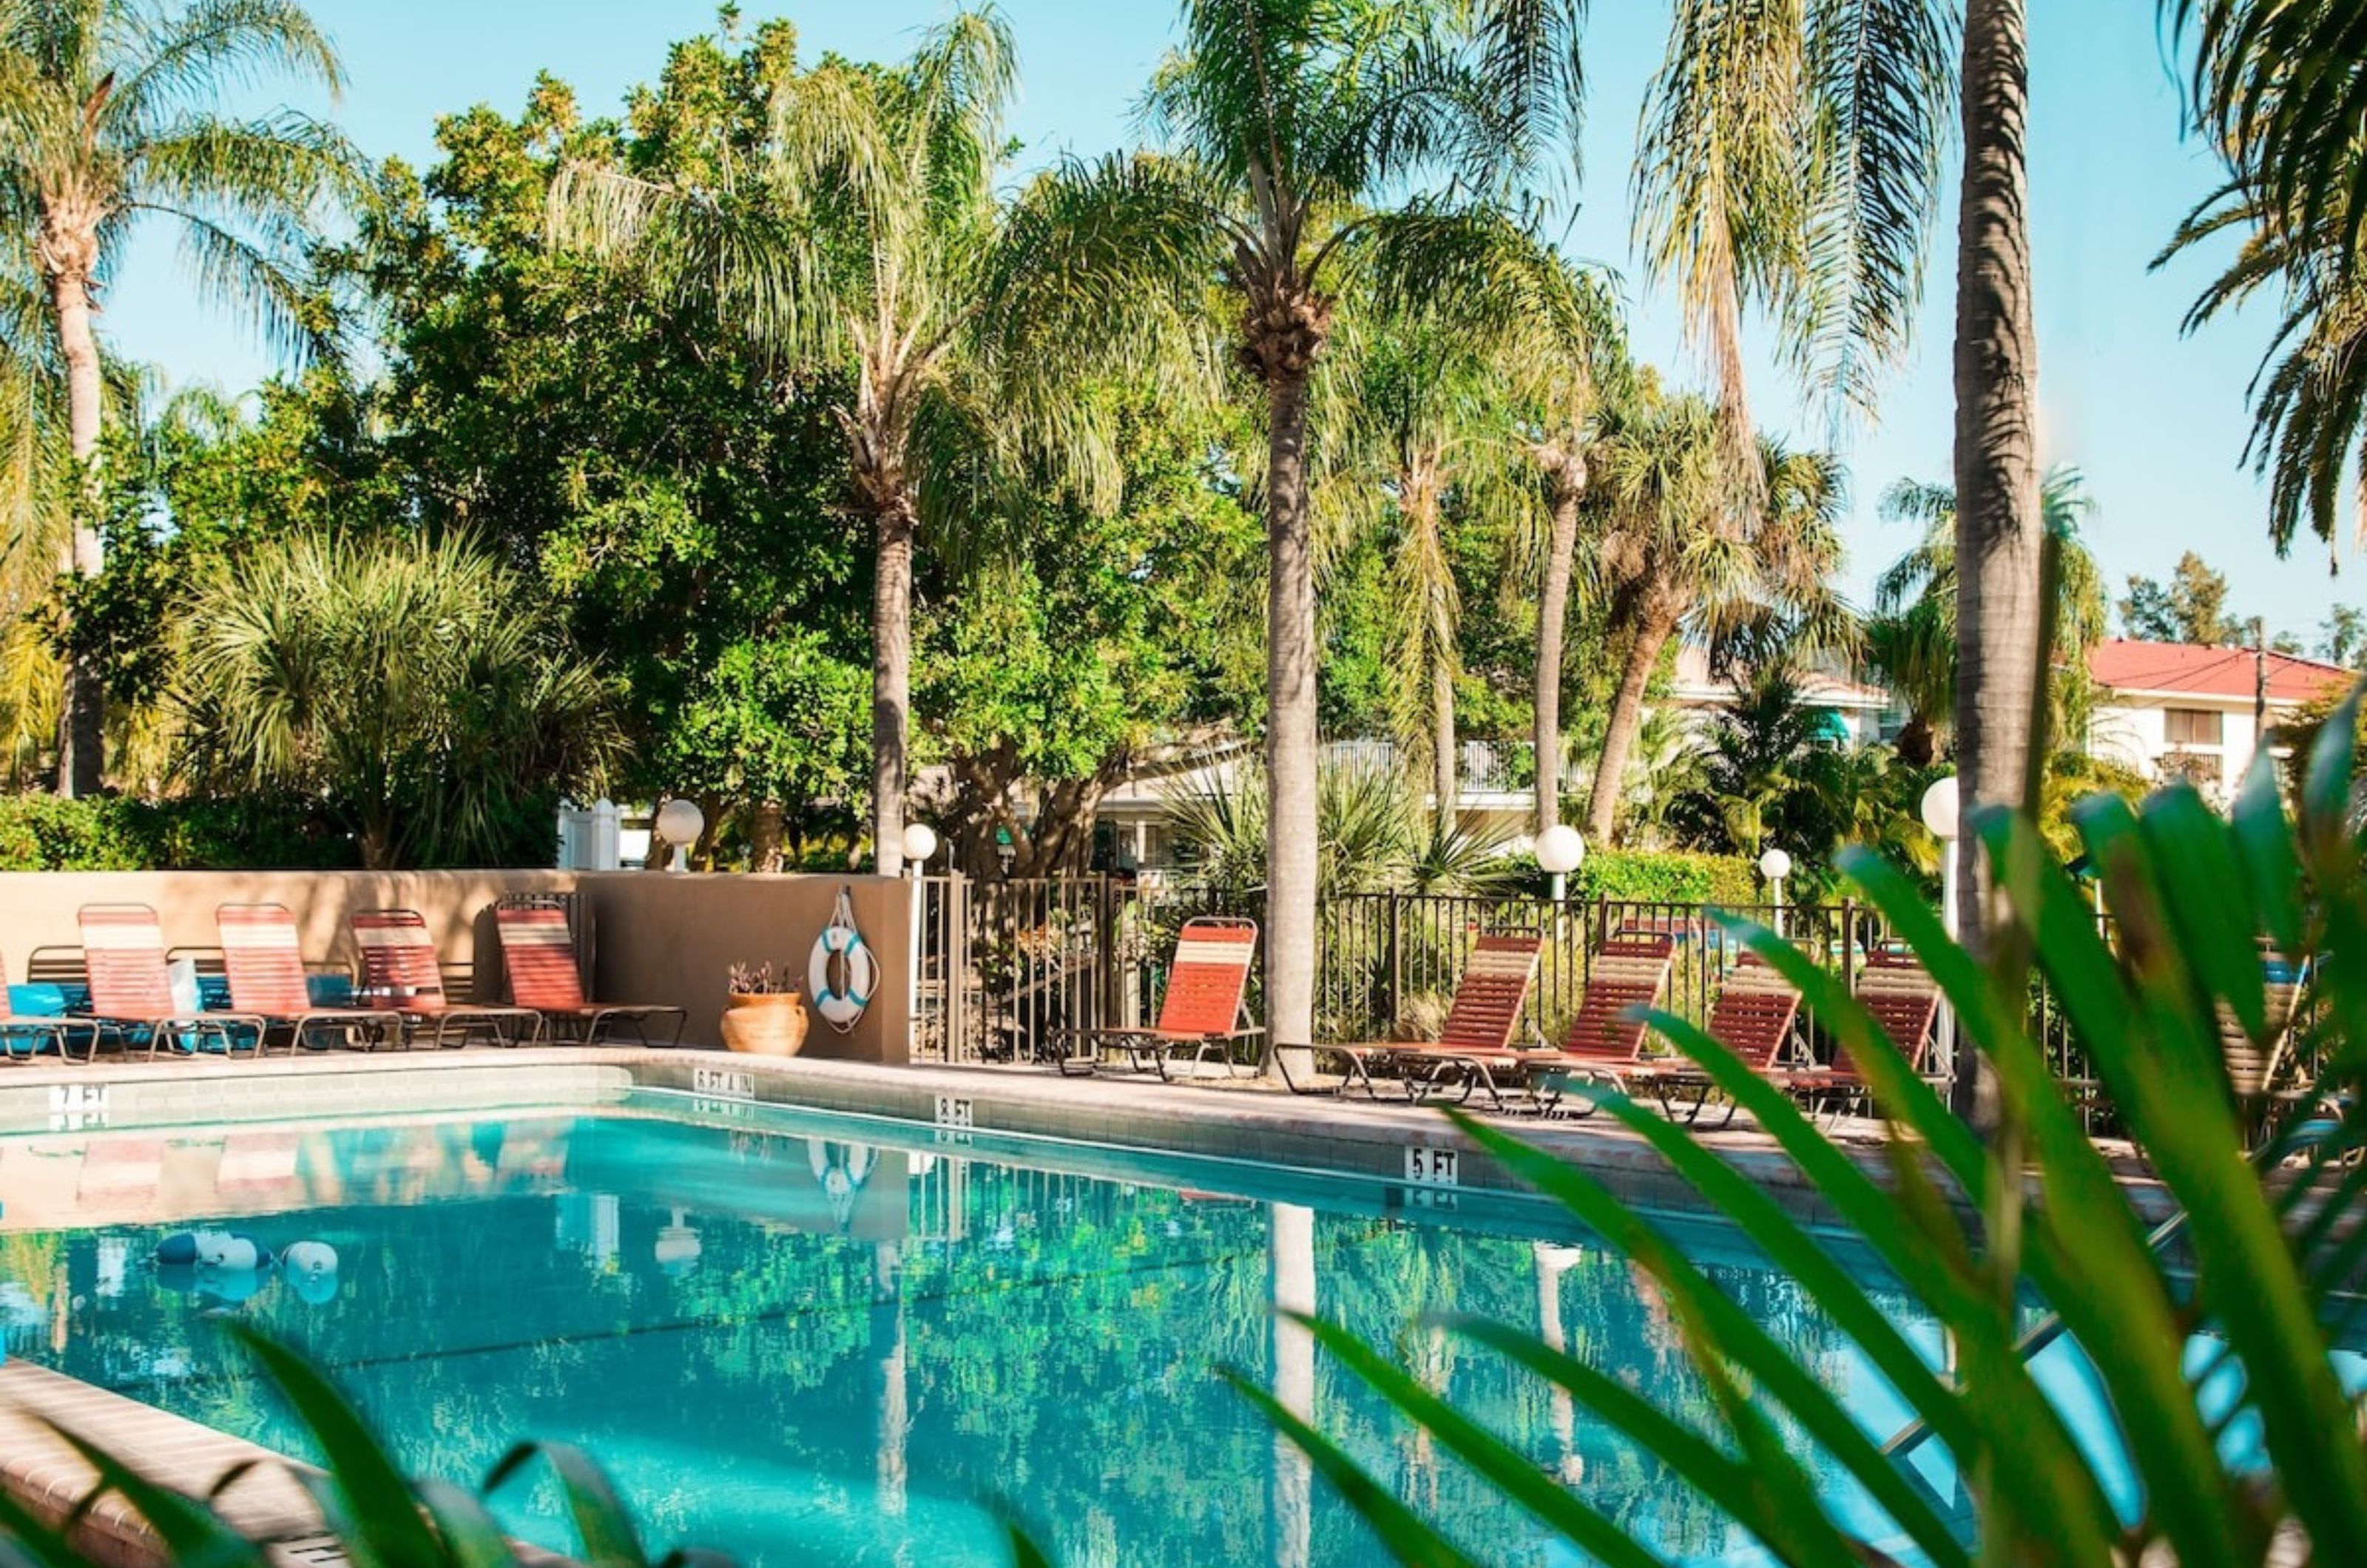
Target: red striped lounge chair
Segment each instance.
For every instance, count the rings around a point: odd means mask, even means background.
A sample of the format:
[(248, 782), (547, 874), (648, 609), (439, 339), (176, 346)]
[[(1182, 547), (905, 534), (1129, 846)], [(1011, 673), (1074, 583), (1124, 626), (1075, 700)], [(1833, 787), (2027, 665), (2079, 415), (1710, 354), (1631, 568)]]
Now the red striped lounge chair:
[[(1793, 985), (1755, 953), (1745, 952), (1724, 981), (1704, 1031), (1738, 1056), (1752, 1072), (1785, 1089), (1821, 1088), (1831, 1080), (1829, 1071), (1794, 1056), (1795, 1029), (1803, 999)], [(1649, 1077), (1649, 1084), (1671, 1117), (1682, 1108), (1688, 1122), (1697, 1119), (1714, 1085), (1707, 1075), (1680, 1056)], [(1736, 1108), (1729, 1102), (1725, 1122), (1730, 1122)], [(1691, 1100), (1679, 1099), (1685, 1089), (1693, 1091)]]
[(267, 1019), (275, 1033), (285, 1033), (291, 1054), (300, 1048), (323, 1049), (337, 1043), (367, 1049), (402, 1037), (403, 1016), (389, 1008), (320, 1006), (312, 1002), (293, 914), (286, 906), (276, 903), (227, 903), (217, 907), (216, 922), (232, 1008)]
[(1171, 1081), (1170, 1064), (1188, 1047), (1195, 1069), (1212, 1055), (1231, 1069), (1236, 1046), (1262, 1037), (1263, 1031), (1247, 1021), (1245, 987), (1257, 951), (1258, 927), (1252, 920), (1202, 916), (1187, 921), (1180, 931), (1158, 1022), (1142, 1029), (1107, 1028), (1061, 1032), (1057, 1064), (1063, 1075), (1082, 1076), (1096, 1071), (1105, 1053), (1123, 1053), (1135, 1071), (1152, 1068), (1163, 1081)]
[[(90, 1021), (65, 1015), (19, 1014), (0, 1010), (0, 1059), (20, 1065), (34, 1065), (46, 1051), (54, 1051), (62, 1060), (73, 1060), (73, 1043), (78, 1035), (85, 1043), (85, 1061), (96, 1058), (96, 1031)], [(0, 997), (6, 997), (8, 987), (5, 961), (0, 961)]]
[[(1537, 973), (1543, 942), (1540, 933), (1502, 932), (1479, 935), (1475, 941), (1437, 1038), (1433, 1041), (1321, 1044), (1313, 1048), (1318, 1059), (1335, 1056), (1343, 1067), (1337, 1092), (1358, 1087), (1368, 1098), (1380, 1099), (1373, 1067), (1394, 1068), (1403, 1098), (1411, 1101), (1459, 1082), (1467, 1099), (1474, 1087), (1485, 1085), (1493, 1097), (1493, 1065), (1519, 1055), (1512, 1042)], [(1315, 1087), (1301, 1089), (1289, 1072), (1289, 1052), (1276, 1051), (1286, 1087), (1296, 1093), (1322, 1092)]]
[[(1856, 978), (1855, 996), (1918, 1076), (1928, 1076), (1942, 998), (1937, 983), (1911, 953), (1879, 951), (1869, 953)], [(1837, 1049), (1832, 1063), (1818, 1071), (1797, 1075), (1797, 1087), (1825, 1099), (1833, 1115), (1869, 1099), (1870, 1087), (1845, 1050)]]
[(404, 1023), (403, 1043), (415, 1044), (424, 1034), (432, 1047), (463, 1046), (480, 1036), (500, 1045), (538, 1043), (543, 1032), (542, 1015), (527, 1008), (452, 1002), (445, 989), (437, 950), (423, 917), (413, 909), (360, 909), (349, 920), (358, 948), (363, 1002), (399, 1013)]
[[(1659, 1000), (1674, 965), (1674, 940), (1668, 935), (1622, 936), (1607, 939), (1592, 955), (1578, 1017), (1572, 1022), (1558, 1051), (1525, 1053), (1516, 1066), (1528, 1072), (1530, 1089), (1540, 1111), (1558, 1111), (1570, 1086), (1586, 1083), (1625, 1090), (1650, 1085), (1671, 1068), (1669, 1062), (1646, 1057), (1648, 1025), (1642, 1014)], [(1573, 1114), (1591, 1113), (1591, 1105)]]
[(166, 1049), (184, 1055), (232, 1055), (243, 1048), (260, 1055), (268, 1022), (256, 1015), (187, 1010), (175, 1004), (161, 924), (154, 908), (140, 904), (94, 904), (83, 906), (78, 914), (96, 1029), (118, 1038), (126, 1048), (144, 1036), (151, 1058)]
[(575, 948), (565, 908), (553, 905), (525, 905), (498, 908), (495, 914), (512, 1004), (534, 1010), (560, 1040), (587, 1045), (598, 1043), (604, 1033), (620, 1023), (629, 1027), (639, 1043), (650, 1046), (649, 1020), (670, 1017), (674, 1027), (665, 1045), (677, 1045), (686, 1020), (685, 1009), (665, 1004), (593, 1001), (586, 998), (576, 962)]

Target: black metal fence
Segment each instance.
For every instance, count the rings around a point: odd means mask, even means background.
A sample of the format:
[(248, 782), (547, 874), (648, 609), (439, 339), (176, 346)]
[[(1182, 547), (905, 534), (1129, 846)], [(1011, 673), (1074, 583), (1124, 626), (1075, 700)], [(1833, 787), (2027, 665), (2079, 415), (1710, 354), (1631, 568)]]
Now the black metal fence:
[[(1102, 875), (998, 882), (944, 877), (924, 880), (916, 1055), (946, 1062), (1032, 1060), (1052, 1052), (1062, 1030), (1147, 1024), (1156, 1019), (1178, 930), (1196, 914), (1263, 918), (1263, 894)], [(1374, 893), (1332, 897), (1320, 908), (1316, 1001), (1318, 1037), (1340, 1042), (1434, 1035), (1478, 936), (1493, 931), (1535, 931), (1545, 942), (1526, 1028), (1537, 1043), (1557, 1041), (1580, 1009), (1592, 956), (1606, 940), (1639, 934), (1670, 937), (1676, 955), (1664, 1006), (1693, 1022), (1706, 1022), (1742, 951), (1703, 903), (1604, 899), (1563, 903), (1524, 897)], [(1895, 944), (1887, 924), (1874, 908), (1846, 899), (1835, 904), (1738, 906), (1730, 911), (1777, 930), (1852, 988), (1868, 955)], [(2030, 1002), (2032, 1021), (2058, 1076), (2080, 1083), (2094, 1077), (2056, 1001), (2033, 974)], [(1829, 1054), (1818, 1021), (1803, 1013), (1810, 1051)], [(1249, 1011), (1262, 1018), (1259, 967), (1251, 976)], [(2109, 941), (2112, 922), (2097, 915)]]

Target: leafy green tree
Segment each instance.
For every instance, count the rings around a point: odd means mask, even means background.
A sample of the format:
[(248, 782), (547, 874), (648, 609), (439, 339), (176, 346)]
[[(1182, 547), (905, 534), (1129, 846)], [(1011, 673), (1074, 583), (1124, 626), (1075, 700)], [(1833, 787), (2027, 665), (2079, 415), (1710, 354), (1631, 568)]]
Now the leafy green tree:
[(1239, 314), (1234, 364), (1255, 382), (1267, 413), (1263, 486), (1268, 527), (1266, 745), (1270, 855), (1264, 985), (1272, 1041), (1312, 1039), (1317, 899), (1318, 638), (1315, 545), (1308, 511), (1308, 383), (1331, 332), (1344, 274), (1361, 274), (1385, 299), (1489, 287), (1506, 253), (1500, 211), (1462, 193), (1499, 194), (1573, 123), (1578, 109), (1577, 7), (1564, 0), (1432, 0), (1394, 7), (1338, 6), (1324, 0), (1185, 0), (1177, 47), (1157, 70), (1145, 115), (1169, 152), (1072, 166), (1036, 185), (1016, 221), (1048, 236), (1030, 272), (1037, 286), (1008, 289), (1004, 308), (1071, 344), (1138, 343), (1164, 321), (1196, 316), (1212, 276)]
[(2239, 623), (2225, 612), (2228, 586), (2224, 575), (2212, 569), (2193, 551), (2183, 552), (2166, 584), (2134, 574), (2127, 579), (2127, 592), (2117, 605), (2126, 635), (2139, 640), (2216, 647), (2237, 643), (2245, 635)]
[[(300, 352), (318, 344), (329, 324), (300, 264), (323, 204), (345, 186), (352, 158), (334, 130), (289, 108), (242, 120), (213, 107), (227, 89), (267, 73), (336, 90), (343, 73), (332, 47), (295, 0), (195, 0), (173, 7), (145, 0), (82, 0), (67, 5), (18, 0), (0, 11), (0, 218), (11, 231), (29, 231), (66, 379), (68, 449), (83, 482), (68, 565), (85, 579), (102, 568), (96, 466), (105, 406), (95, 298), (130, 234), (147, 218), (171, 225), (204, 291), (255, 321), (277, 345)], [(61, 792), (86, 795), (100, 787), (104, 689), (87, 663), (68, 660), (57, 765)]]
[(609, 688), (599, 673), (565, 649), (519, 577), (457, 535), (431, 544), (413, 533), (293, 534), (215, 560), (178, 608), (174, 691), (198, 777), (227, 787), (272, 786), (316, 793), (349, 817), (368, 868), (426, 864), (549, 863), (558, 794), (595, 785), (617, 750)]
[(2314, 656), (2321, 660), (2348, 668), (2354, 667), (2367, 651), (2367, 614), (2352, 606), (2338, 604), (2331, 607), (2321, 626)]
[(789, 627), (765, 639), (739, 641), (724, 649), (686, 694), (665, 732), (664, 767), (681, 792), (714, 802), (747, 802), (752, 809), (747, 839), (752, 870), (781, 871), (787, 855), (802, 858), (802, 829), (817, 803), (847, 795), (862, 773), (860, 743), (866, 692), (859, 669), (831, 655), (820, 633)]

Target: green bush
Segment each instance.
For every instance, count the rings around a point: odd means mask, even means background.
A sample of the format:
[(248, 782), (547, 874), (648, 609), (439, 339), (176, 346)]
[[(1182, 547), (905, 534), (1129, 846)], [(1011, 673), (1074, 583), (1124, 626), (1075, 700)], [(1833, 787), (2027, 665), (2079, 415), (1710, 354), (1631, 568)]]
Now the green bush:
[[(1599, 897), (1618, 900), (1712, 903), (1737, 906), (1757, 903), (1764, 898), (1755, 872), (1745, 858), (1688, 851), (1591, 851), (1569, 883), (1569, 897), (1586, 902)], [(1523, 856), (1524, 876), (1542, 893), (1547, 880), (1535, 867), (1533, 856)]]
[(265, 795), (180, 799), (154, 802), (110, 796), (72, 800), (47, 795), (0, 796), (0, 871), (105, 871), (217, 869), (345, 869), (359, 864), (353, 839), (334, 824), (317, 803)]

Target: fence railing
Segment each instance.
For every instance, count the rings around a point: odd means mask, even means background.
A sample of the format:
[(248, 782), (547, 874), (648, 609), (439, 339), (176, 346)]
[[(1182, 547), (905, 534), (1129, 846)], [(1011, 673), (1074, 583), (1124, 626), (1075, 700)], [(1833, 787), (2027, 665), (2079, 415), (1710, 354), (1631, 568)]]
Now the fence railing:
[[(1263, 918), (1263, 894), (1098, 875), (1002, 882), (939, 877), (924, 881), (916, 1055), (953, 1062), (1036, 1059), (1054, 1050), (1062, 1030), (1143, 1026), (1156, 1020), (1178, 930), (1195, 914)], [(1480, 934), (1534, 931), (1544, 942), (1524, 1031), (1537, 1043), (1558, 1041), (1581, 1006), (1593, 955), (1608, 938), (1646, 934), (1669, 936), (1676, 956), (1662, 1006), (1693, 1022), (1706, 1023), (1742, 950), (1701, 902), (1601, 899), (1561, 904), (1528, 896), (1335, 895), (1319, 909), (1316, 1034), (1331, 1042), (1434, 1036)], [(1835, 904), (1736, 906), (1730, 911), (1777, 930), (1852, 989), (1869, 955), (1895, 946), (1888, 925), (1873, 907), (1846, 899)], [(2042, 975), (2033, 972), (2029, 1007), (2032, 1026), (2059, 1077), (2084, 1085), (2095, 1076)], [(1822, 1023), (1804, 1009), (1801, 1024), (1813, 1055), (1830, 1055)], [(1258, 965), (1251, 979), (1250, 1012), (1263, 1018)], [(2108, 942), (2116, 935), (2109, 914), (2096, 916)]]

